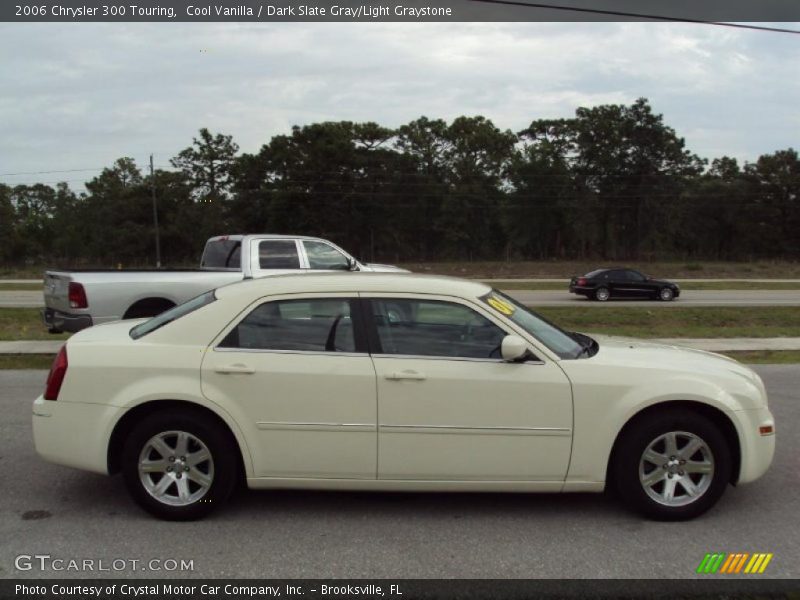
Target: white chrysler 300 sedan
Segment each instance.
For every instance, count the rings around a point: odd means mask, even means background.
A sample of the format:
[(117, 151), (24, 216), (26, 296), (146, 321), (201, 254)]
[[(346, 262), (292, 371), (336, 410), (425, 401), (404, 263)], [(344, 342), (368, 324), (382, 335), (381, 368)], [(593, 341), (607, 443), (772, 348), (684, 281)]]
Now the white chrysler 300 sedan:
[(614, 490), (625, 503), (654, 519), (687, 519), (701, 514), (718, 500), (728, 484), (752, 482), (766, 472), (774, 453), (774, 423), (760, 376), (738, 362), (715, 354), (631, 340), (589, 336), (563, 331), (503, 294), (480, 283), (429, 276), (386, 274), (306, 274), (247, 281), (211, 291), (148, 320), (118, 322), (86, 329), (69, 339), (55, 360), (44, 393), (32, 406), (36, 450), (48, 461), (105, 474), (121, 472), (134, 499), (154, 515), (169, 519), (197, 519), (225, 502), (240, 479), (253, 488), (306, 488), (364, 490), (553, 492)]

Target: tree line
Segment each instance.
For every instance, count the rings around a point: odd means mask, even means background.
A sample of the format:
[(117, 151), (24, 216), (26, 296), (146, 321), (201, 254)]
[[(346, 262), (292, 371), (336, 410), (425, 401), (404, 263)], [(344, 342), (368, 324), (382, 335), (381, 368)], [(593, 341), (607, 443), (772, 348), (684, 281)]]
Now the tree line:
[(276, 135), (256, 153), (241, 153), (231, 136), (201, 129), (191, 145), (170, 160), (171, 168), (145, 173), (131, 158), (122, 158), (85, 183), (85, 191), (77, 193), (66, 184), (0, 185), (0, 264), (154, 265), (155, 247), (151, 192), (156, 189), (163, 264), (196, 263), (205, 238), (223, 233), (252, 232), (307, 234), (331, 239), (361, 258), (397, 262), (439, 260), (590, 259), (621, 260), (696, 259), (700, 260), (797, 259), (800, 246), (800, 158), (792, 148), (767, 154), (743, 165), (727, 155), (709, 161), (689, 152), (684, 142), (643, 97), (630, 105), (606, 105), (578, 108), (571, 119), (538, 119), (518, 133), (499, 129), (486, 117), (457, 117), (451, 122), (423, 117), (393, 130), (375, 123), (325, 122), (293, 127), (290, 134)]

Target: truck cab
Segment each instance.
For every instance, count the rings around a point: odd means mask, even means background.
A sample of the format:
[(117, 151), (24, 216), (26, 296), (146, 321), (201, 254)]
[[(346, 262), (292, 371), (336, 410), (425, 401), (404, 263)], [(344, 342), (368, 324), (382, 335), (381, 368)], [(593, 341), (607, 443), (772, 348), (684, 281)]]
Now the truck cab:
[(201, 269), (218, 269), (242, 270), (245, 278), (256, 278), (264, 276), (301, 271), (404, 271), (394, 266), (362, 263), (328, 240), (314, 237), (265, 234), (253, 235), (224, 235), (211, 238), (207, 241), (201, 261)]

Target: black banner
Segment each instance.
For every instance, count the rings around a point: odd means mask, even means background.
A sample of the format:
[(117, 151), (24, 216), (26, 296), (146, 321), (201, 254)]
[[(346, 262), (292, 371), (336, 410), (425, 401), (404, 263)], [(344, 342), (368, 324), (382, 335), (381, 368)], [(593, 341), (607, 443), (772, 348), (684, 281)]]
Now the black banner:
[(12, 0), (0, 3), (0, 21), (39, 22), (73, 22), (88, 21), (111, 22), (206, 22), (210, 21), (227, 22), (321, 21), (344, 22), (403, 22), (558, 21), (691, 21), (785, 22), (800, 21), (800, 3), (795, 0), (594, 0), (558, 0), (540, 2), (523, 0), (254, 0)]
[(726, 579), (677, 580), (451, 580), (316, 580), (223, 580), (219, 579), (199, 580), (173, 578), (161, 580), (103, 579), (0, 580), (0, 600), (196, 600), (217, 600), (246, 599), (261, 600), (277, 598), (313, 600), (344, 598), (411, 600), (415, 599), (550, 598), (751, 598), (795, 598), (800, 591), (800, 583), (796, 580), (777, 580), (735, 577)]

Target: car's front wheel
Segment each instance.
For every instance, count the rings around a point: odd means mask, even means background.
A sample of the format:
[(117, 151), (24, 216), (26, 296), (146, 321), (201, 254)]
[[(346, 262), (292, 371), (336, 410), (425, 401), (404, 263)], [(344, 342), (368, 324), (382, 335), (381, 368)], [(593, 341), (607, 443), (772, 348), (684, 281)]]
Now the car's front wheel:
[(168, 520), (191, 520), (203, 517), (225, 502), (232, 492), (237, 478), (237, 462), (231, 440), (217, 423), (200, 412), (169, 410), (149, 415), (134, 427), (124, 444), (122, 458), (122, 471), (128, 490), (136, 502), (153, 515)]
[(705, 512), (719, 500), (730, 480), (732, 465), (731, 453), (724, 436), (713, 422), (701, 415), (687, 410), (650, 413), (623, 432), (616, 449), (610, 471), (621, 499), (635, 510), (652, 518), (662, 520), (684, 520), (693, 518)]

